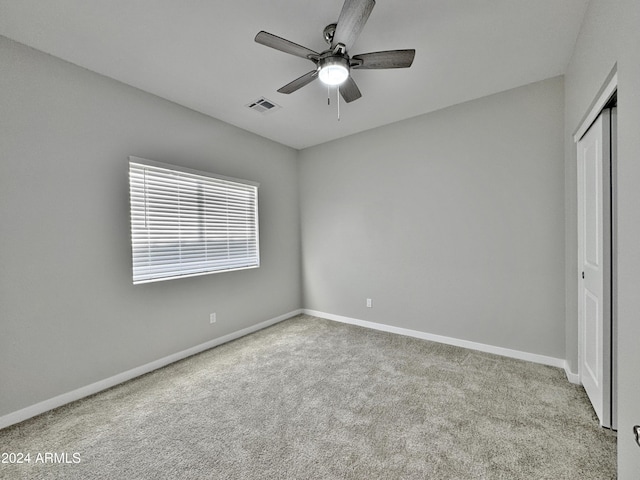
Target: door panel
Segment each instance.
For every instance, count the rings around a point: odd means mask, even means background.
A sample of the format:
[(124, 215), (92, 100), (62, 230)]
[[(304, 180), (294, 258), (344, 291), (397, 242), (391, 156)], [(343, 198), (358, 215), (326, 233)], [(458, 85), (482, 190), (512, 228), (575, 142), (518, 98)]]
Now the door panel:
[(602, 159), (598, 152), (601, 147), (601, 140), (597, 137), (585, 145), (587, 147), (584, 152), (584, 179), (585, 204), (584, 215), (585, 229), (584, 233), (585, 249), (584, 263), (597, 270), (600, 266), (600, 237), (602, 225), (601, 219), (602, 215), (602, 209), (597, 207), (601, 201), (601, 194), (602, 188), (599, 188), (602, 181), (602, 175), (599, 167)]
[(606, 250), (610, 243), (610, 130), (609, 111), (605, 109), (578, 143), (578, 199), (579, 267), (581, 274), (579, 310), (580, 350), (580, 373), (581, 381), (590, 399), (601, 425), (611, 427), (611, 406), (610, 345), (611, 335), (610, 296), (610, 253)]
[(601, 367), (599, 347), (601, 339), (599, 337), (600, 309), (599, 300), (585, 288), (584, 305), (585, 328), (584, 351), (584, 366), (586, 371), (595, 387), (598, 389), (601, 377)]

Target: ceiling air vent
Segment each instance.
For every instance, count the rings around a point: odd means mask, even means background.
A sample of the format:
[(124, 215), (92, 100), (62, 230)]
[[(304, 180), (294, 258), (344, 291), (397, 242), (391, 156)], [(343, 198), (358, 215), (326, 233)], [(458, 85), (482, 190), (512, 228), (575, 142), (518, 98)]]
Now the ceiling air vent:
[(245, 105), (249, 108), (259, 113), (264, 114), (277, 110), (281, 107), (270, 100), (262, 97), (252, 103)]

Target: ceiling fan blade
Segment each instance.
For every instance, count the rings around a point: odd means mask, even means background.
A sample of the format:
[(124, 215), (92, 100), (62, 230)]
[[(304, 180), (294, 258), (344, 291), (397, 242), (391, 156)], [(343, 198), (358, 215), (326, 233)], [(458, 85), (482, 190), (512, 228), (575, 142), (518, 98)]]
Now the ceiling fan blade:
[(404, 50), (396, 50), (377, 52), (355, 55), (351, 59), (354, 63), (350, 68), (357, 69), (380, 69), (403, 68), (407, 68), (412, 65), (415, 55), (415, 49), (408, 49)]
[(357, 85), (350, 75), (345, 82), (339, 86), (340, 93), (345, 101), (349, 103), (361, 97), (362, 95)]
[(313, 57), (318, 57), (319, 53), (285, 39), (261, 30), (255, 37), (255, 42), (281, 51), (290, 54), (313, 61)]
[(351, 48), (360, 34), (375, 4), (375, 0), (345, 0), (342, 10), (338, 19), (337, 24), (332, 43), (332, 48), (341, 43), (345, 45), (347, 52)]
[(312, 82), (316, 78), (318, 74), (318, 70), (313, 70), (298, 78), (286, 85), (277, 90), (280, 93), (289, 94), (294, 92), (306, 85)]

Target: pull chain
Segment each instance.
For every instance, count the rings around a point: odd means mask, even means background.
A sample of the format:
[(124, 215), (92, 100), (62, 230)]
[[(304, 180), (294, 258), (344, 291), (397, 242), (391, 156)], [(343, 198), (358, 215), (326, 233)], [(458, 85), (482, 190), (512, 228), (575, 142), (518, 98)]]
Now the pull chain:
[[(337, 107), (337, 120), (340, 121), (340, 93), (339, 86), (336, 87)], [(328, 86), (327, 89), (327, 105), (330, 106), (330, 94), (331, 96), (330, 86)]]

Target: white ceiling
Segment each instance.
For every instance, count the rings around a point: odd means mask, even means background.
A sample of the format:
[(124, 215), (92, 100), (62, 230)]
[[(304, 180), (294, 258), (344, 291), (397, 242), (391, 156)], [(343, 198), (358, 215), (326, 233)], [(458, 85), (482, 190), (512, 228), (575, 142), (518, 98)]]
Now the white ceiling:
[[(254, 36), (262, 29), (319, 52), (325, 49), (322, 28), (336, 21), (344, 0), (0, 0), (0, 34), (68, 61), (294, 148), (303, 148), (525, 84), (563, 74), (573, 48), (588, 0), (378, 0), (371, 16), (350, 54), (393, 49), (416, 48), (416, 58), (410, 69), (354, 71), (353, 75), (363, 95), (358, 101), (340, 104), (341, 121), (337, 121), (335, 95), (327, 107), (327, 88), (317, 81), (288, 96), (275, 90), (314, 68), (312, 62), (254, 43)], [(263, 116), (244, 106), (263, 95), (283, 108)]]

